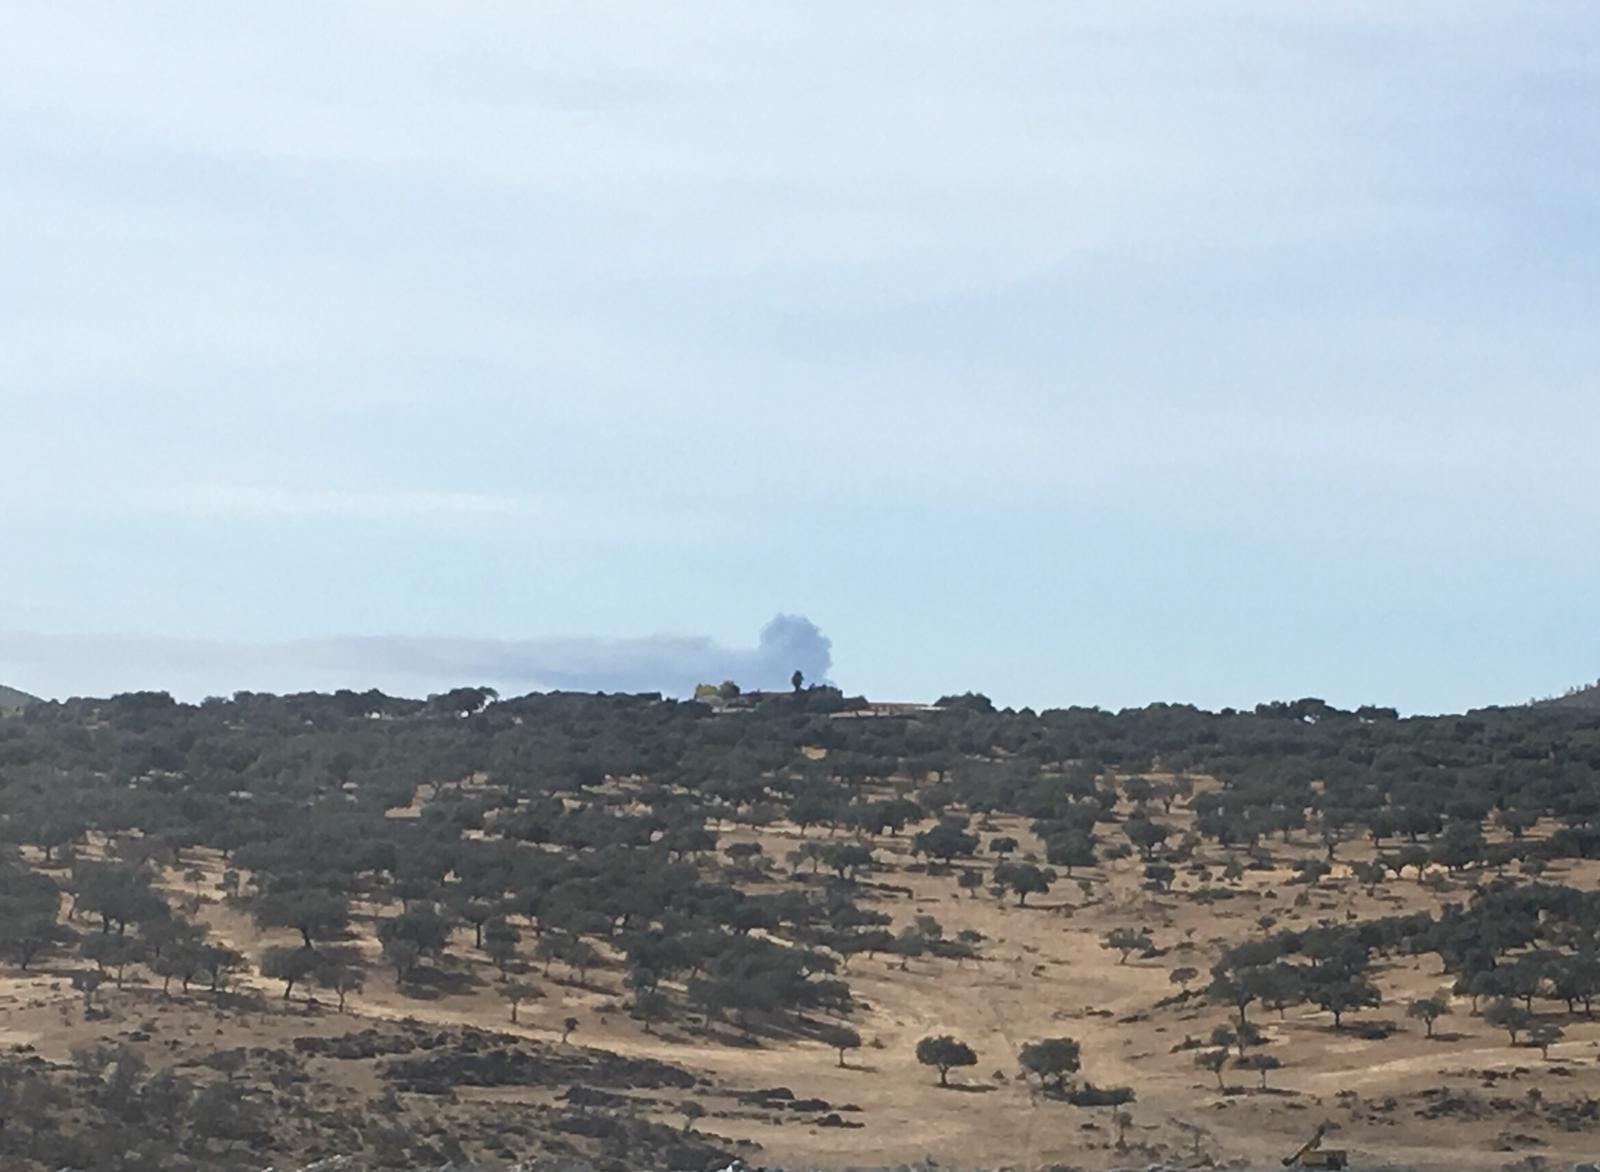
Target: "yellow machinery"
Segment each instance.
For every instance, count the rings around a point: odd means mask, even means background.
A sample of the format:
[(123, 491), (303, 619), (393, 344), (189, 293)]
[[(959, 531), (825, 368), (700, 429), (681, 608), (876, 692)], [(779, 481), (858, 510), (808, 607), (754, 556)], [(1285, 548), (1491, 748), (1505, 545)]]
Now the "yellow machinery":
[(1347, 1164), (1347, 1153), (1341, 1149), (1322, 1149), (1321, 1143), (1328, 1125), (1324, 1124), (1318, 1127), (1312, 1137), (1294, 1153), (1281, 1161), (1284, 1166), (1303, 1169), (1336, 1170), (1344, 1169)]

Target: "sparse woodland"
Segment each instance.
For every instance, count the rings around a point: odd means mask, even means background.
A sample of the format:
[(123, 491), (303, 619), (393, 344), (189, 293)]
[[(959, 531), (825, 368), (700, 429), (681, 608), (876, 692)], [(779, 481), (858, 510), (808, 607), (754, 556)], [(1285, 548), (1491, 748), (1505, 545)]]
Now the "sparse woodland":
[[(1600, 714), (1541, 706), (1408, 720), (1376, 707), (1345, 713), (1313, 699), (1216, 714), (1167, 704), (1136, 710), (997, 711), (979, 694), (945, 697), (935, 710), (878, 715), (827, 687), (711, 705), (650, 696), (546, 694), (504, 700), (478, 687), (412, 702), (378, 694), (238, 695), (190, 706), (153, 693), (30, 705), (0, 723), (0, 1163), (25, 1169), (81, 1166), (216, 1168), (351, 1153), (378, 1165), (563, 1155), (621, 1168), (645, 1158), (711, 1167), (734, 1153), (860, 1164), (853, 1151), (913, 1158), (895, 1111), (912, 1113), (958, 1148), (965, 1095), (1028, 1122), (1027, 1150), (964, 1161), (1018, 1165), (1030, 1153), (1086, 1165), (1199, 1152), (1254, 1154), (1330, 1118), (1374, 1152), (1420, 1153), (1466, 1120), (1502, 1152), (1600, 1148), (1600, 1094), (1591, 1017), (1600, 977)], [(1522, 1085), (1511, 1109), (1471, 1090), (1534, 1068), (1568, 1072)], [(1412, 1099), (1344, 1092), (1388, 1065)], [(788, 1084), (741, 1073), (755, 1052)]]

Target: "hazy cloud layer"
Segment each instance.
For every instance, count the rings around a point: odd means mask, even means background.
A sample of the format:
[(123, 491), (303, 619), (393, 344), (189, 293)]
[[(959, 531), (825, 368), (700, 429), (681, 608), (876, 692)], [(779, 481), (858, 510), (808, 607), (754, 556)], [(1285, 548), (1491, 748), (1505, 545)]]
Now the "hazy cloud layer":
[(690, 693), (697, 683), (733, 679), (746, 688), (784, 688), (797, 668), (814, 683), (826, 679), (831, 663), (831, 642), (808, 618), (779, 614), (763, 627), (754, 647), (725, 646), (706, 636), (655, 636), (621, 639), (583, 637), (519, 640), (390, 637), (351, 637), (299, 640), (272, 644), (152, 637), (0, 633), (0, 679), (50, 698), (141, 689), (167, 690), (184, 699), (249, 690), (282, 692), (377, 687), (392, 694), (420, 695), (464, 684), (488, 684), (507, 694), (539, 690)]

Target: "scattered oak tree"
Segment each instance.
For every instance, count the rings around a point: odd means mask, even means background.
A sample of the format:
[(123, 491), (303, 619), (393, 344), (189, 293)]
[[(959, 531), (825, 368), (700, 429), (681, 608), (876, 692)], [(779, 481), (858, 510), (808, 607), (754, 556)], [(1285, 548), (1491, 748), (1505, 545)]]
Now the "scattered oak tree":
[(260, 964), (261, 975), (265, 978), (284, 981), (283, 999), (288, 1000), (295, 985), (311, 977), (319, 963), (319, 956), (312, 948), (301, 947), (273, 947), (266, 950)]
[(948, 1073), (954, 1068), (975, 1066), (979, 1057), (971, 1047), (950, 1035), (923, 1037), (916, 1045), (915, 1054), (919, 1063), (937, 1068), (941, 1087), (948, 1087)]
[(1228, 1049), (1217, 1049), (1203, 1052), (1196, 1055), (1194, 1061), (1197, 1068), (1209, 1071), (1215, 1075), (1219, 1086), (1219, 1090), (1225, 1090), (1222, 1073), (1228, 1062), (1230, 1055)]
[(1533, 1019), (1532, 1014), (1523, 1007), (1506, 998), (1500, 998), (1484, 1008), (1483, 1015), (1484, 1020), (1488, 1025), (1507, 1030), (1511, 1045), (1515, 1046), (1520, 1033), (1530, 1027)]
[(1125, 964), (1131, 953), (1149, 951), (1153, 946), (1153, 941), (1150, 935), (1145, 931), (1128, 927), (1119, 927), (1112, 930), (1105, 936), (1102, 947), (1119, 953), (1119, 964)]
[(510, 1021), (514, 1024), (518, 1024), (518, 1015), (520, 1006), (529, 1001), (541, 998), (544, 993), (529, 982), (510, 980), (500, 986), (500, 995), (508, 1002), (510, 1009)]
[(861, 1035), (853, 1028), (839, 1024), (828, 1024), (820, 1033), (821, 1040), (838, 1052), (838, 1068), (846, 1068), (845, 1051), (859, 1049), (862, 1044)]
[(1564, 1030), (1557, 1024), (1546, 1022), (1541, 1022), (1534, 1025), (1528, 1030), (1527, 1037), (1529, 1044), (1539, 1049), (1543, 1058), (1548, 1060), (1550, 1046), (1562, 1040), (1565, 1035)]
[(1080, 1044), (1074, 1039), (1062, 1037), (1044, 1039), (1024, 1044), (1019, 1052), (1018, 1061), (1024, 1071), (1039, 1078), (1042, 1085), (1049, 1085), (1058, 1092), (1065, 1092), (1066, 1080), (1080, 1069)]
[(1422, 1020), (1425, 1025), (1425, 1036), (1431, 1039), (1434, 1035), (1435, 1021), (1451, 1012), (1449, 1003), (1442, 995), (1413, 1000), (1407, 1007), (1407, 1016), (1414, 1020)]
[(1240, 1057), (1235, 1064), (1238, 1068), (1257, 1072), (1260, 1077), (1260, 1086), (1264, 1091), (1267, 1087), (1267, 1076), (1269, 1072), (1280, 1068), (1282, 1064), (1278, 1057), (1260, 1052)]

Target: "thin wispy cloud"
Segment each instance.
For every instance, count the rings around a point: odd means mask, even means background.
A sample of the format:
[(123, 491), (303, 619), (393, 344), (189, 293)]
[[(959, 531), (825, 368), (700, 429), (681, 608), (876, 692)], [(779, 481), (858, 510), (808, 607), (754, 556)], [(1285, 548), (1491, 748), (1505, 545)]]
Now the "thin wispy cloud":
[(268, 487), (211, 484), (186, 486), (176, 491), (144, 500), (149, 508), (206, 517), (249, 518), (327, 517), (363, 521), (427, 520), (445, 518), (545, 519), (559, 512), (559, 504), (534, 498), (471, 492), (428, 491), (415, 489), (365, 490)]

